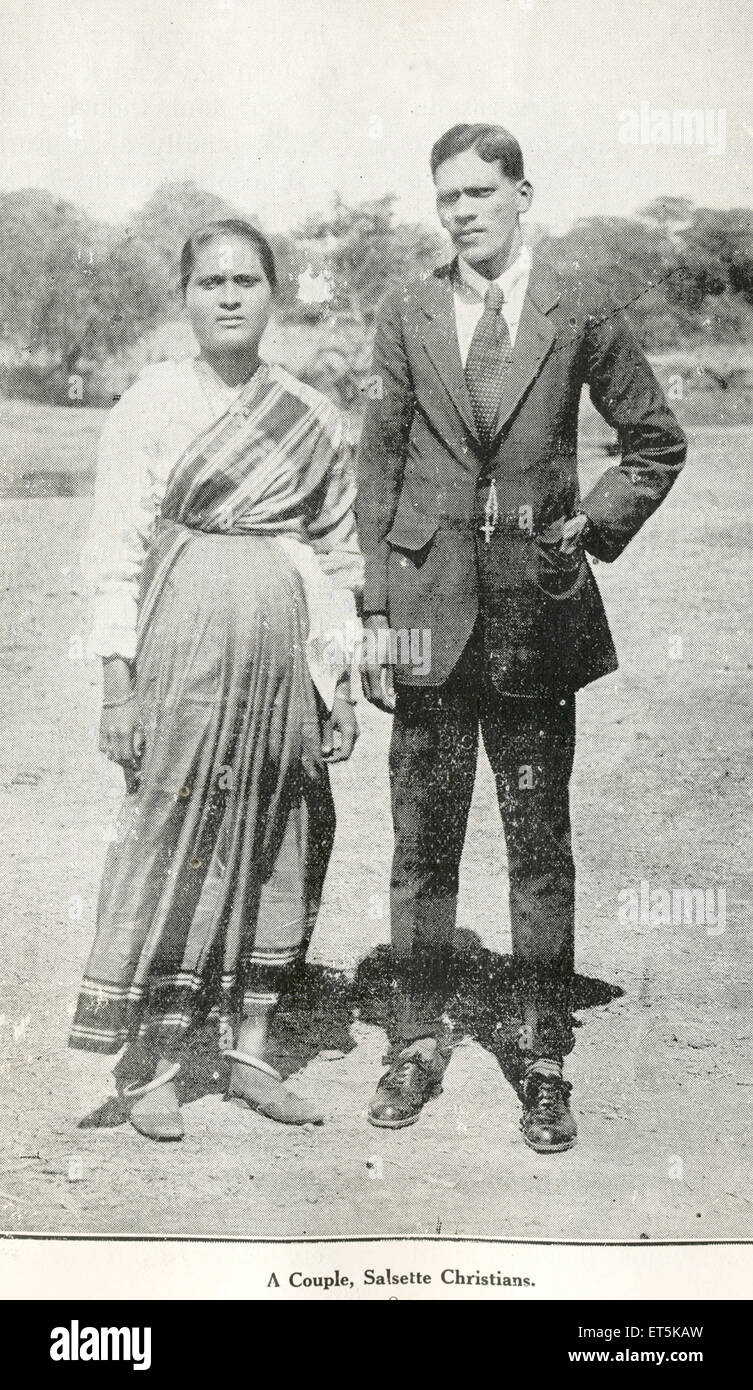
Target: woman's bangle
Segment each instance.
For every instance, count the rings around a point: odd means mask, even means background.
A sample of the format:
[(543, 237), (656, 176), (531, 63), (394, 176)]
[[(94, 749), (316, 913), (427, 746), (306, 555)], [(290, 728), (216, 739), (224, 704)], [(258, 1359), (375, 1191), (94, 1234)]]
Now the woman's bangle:
[(102, 708), (106, 710), (114, 709), (125, 705), (135, 698), (135, 692), (131, 691), (127, 696), (111, 701), (103, 701)]

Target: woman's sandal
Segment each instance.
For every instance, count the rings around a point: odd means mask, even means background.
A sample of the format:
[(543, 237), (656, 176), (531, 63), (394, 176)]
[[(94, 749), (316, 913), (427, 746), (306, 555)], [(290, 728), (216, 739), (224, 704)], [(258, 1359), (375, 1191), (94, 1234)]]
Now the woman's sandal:
[(281, 1075), (265, 1062), (250, 1055), (233, 1050), (225, 1050), (222, 1055), (233, 1063), (226, 1095), (227, 1100), (235, 1099), (243, 1102), (252, 1109), (279, 1123), (300, 1125), (309, 1124), (323, 1124), (324, 1116), (310, 1104), (285, 1088)]
[(131, 1106), (129, 1117), (131, 1124), (142, 1135), (156, 1141), (173, 1141), (183, 1139), (185, 1130), (179, 1108), (177, 1094), (172, 1084), (180, 1069), (180, 1063), (175, 1063), (166, 1070), (142, 1086), (131, 1085), (124, 1087), (122, 1094), (128, 1101), (134, 1101), (168, 1087), (167, 1096), (161, 1101), (154, 1094), (151, 1103), (144, 1108)]

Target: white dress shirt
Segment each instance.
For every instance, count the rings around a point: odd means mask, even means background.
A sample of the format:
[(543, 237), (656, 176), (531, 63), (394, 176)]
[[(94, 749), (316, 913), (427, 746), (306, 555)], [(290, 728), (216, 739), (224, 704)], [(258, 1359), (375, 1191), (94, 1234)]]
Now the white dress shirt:
[(484, 311), (484, 298), (491, 285), (495, 284), (501, 288), (504, 295), (503, 313), (510, 335), (511, 345), (514, 346), (527, 289), (531, 266), (531, 251), (524, 243), (514, 261), (502, 274), (493, 281), (488, 280), (460, 257), (458, 261), (458, 275), (455, 279), (454, 292), (454, 303), (457, 332), (461, 361), (464, 368), (474, 331)]

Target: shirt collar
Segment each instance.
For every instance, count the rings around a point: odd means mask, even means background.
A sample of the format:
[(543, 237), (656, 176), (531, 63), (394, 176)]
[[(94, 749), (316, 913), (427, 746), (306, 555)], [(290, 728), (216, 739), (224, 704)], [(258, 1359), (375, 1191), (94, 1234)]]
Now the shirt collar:
[(498, 284), (507, 300), (521, 279), (531, 270), (531, 253), (527, 245), (522, 244), (514, 261), (502, 274), (493, 281), (488, 280), (465, 261), (462, 257), (458, 257), (458, 272), (465, 285), (472, 289), (483, 300), (491, 284)]

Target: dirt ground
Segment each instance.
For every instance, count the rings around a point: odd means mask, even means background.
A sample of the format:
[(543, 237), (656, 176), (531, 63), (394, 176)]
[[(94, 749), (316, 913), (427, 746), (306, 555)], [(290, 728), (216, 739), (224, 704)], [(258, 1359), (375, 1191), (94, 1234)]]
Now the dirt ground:
[[(494, 1054), (495, 985), (504, 980), (509, 940), (505, 854), (487, 766), (480, 771), (464, 860), (459, 923), (464, 1036), (448, 1071), (444, 1090), (414, 1127), (393, 1134), (369, 1127), (364, 1112), (380, 1071), (384, 1040), (374, 996), (389, 935), (386, 895), (391, 844), (386, 761), (389, 720), (362, 706), (362, 736), (351, 763), (335, 771), (338, 841), (306, 977), (280, 1026), (281, 1061), (299, 1092), (322, 1100), (329, 1120), (321, 1130), (287, 1130), (223, 1100), (209, 1039), (201, 1039), (186, 1090), (186, 1138), (180, 1146), (156, 1146), (140, 1138), (117, 1112), (110, 1060), (67, 1051), (66, 1034), (92, 933), (98, 879), (120, 792), (119, 776), (96, 752), (99, 671), (78, 655), (89, 617), (76, 561), (90, 503), (84, 497), (7, 497), (1, 502), (5, 598), (1, 632), (3, 737), (0, 753), (4, 876), (0, 1013), (0, 1228), (14, 1231), (262, 1236), (428, 1234), (550, 1239), (750, 1239), (753, 1227), (749, 1174), (751, 1091), (751, 788), (746, 778), (751, 708), (749, 473), (753, 429), (692, 428), (689, 464), (669, 501), (615, 565), (596, 568), (621, 657), (621, 671), (581, 693), (573, 807), (578, 874), (578, 1032), (569, 1067), (581, 1140), (574, 1151), (545, 1159), (526, 1149), (518, 1130), (518, 1102)], [(725, 929), (703, 922), (646, 925), (619, 919), (621, 889), (695, 888), (727, 893)], [(95, 430), (82, 411), (79, 440), (88, 458)], [(586, 478), (608, 462), (591, 447), (582, 461)], [(65, 412), (67, 454), (77, 452), (73, 412)]]

